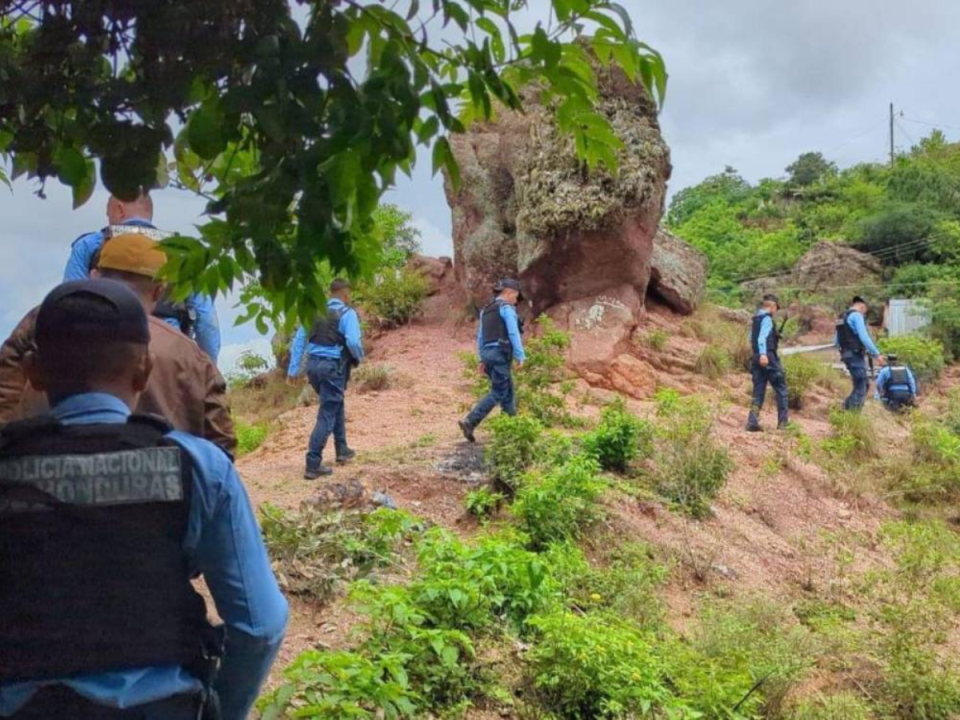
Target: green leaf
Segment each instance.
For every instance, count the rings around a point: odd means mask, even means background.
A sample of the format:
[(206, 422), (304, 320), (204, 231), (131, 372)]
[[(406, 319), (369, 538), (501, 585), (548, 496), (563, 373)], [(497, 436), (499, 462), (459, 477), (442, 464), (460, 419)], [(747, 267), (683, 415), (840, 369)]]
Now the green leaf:
[(66, 146), (61, 148), (56, 152), (55, 159), (55, 163), (57, 167), (59, 180), (66, 185), (73, 187), (80, 184), (84, 179), (86, 175), (86, 161), (82, 153), (76, 148)]
[(72, 197), (73, 209), (76, 210), (87, 202), (94, 192), (96, 185), (96, 166), (93, 160), (85, 160), (85, 174), (81, 181), (77, 184), (72, 186)]
[(451, 182), (455, 190), (458, 190), (460, 186), (460, 174), (458, 165), (450, 147), (447, 137), (440, 137), (435, 142), (432, 155), (433, 174), (435, 175), (442, 168), (446, 168)]
[(422, 124), (418, 132), (418, 141), (422, 144), (427, 145), (432, 138), (436, 135), (439, 129), (439, 119), (434, 115), (430, 115)]
[(205, 102), (195, 111), (191, 114), (187, 124), (187, 138), (191, 149), (203, 160), (211, 160), (217, 157), (226, 147), (224, 128), (225, 119), (218, 99), (213, 99)]
[(411, 20), (416, 16), (419, 11), (419, 0), (411, 0), (409, 9), (406, 17), (407, 21)]

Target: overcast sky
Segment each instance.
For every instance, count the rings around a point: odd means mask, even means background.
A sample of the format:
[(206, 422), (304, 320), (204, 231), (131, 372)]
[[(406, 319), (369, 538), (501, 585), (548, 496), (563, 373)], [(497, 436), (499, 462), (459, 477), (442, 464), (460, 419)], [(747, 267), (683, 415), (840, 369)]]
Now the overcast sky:
[[(663, 52), (671, 76), (667, 100), (661, 119), (666, 140), (672, 148), (674, 169), (671, 192), (694, 183), (730, 164), (750, 180), (782, 175), (784, 167), (804, 151), (819, 150), (843, 167), (862, 161), (884, 159), (888, 145), (887, 112), (891, 100), (897, 107), (896, 145), (904, 150), (936, 124), (952, 139), (960, 139), (960, 95), (954, 90), (960, 73), (960, 1), (954, 0), (915, 0), (910, 3), (880, 0), (620, 0), (632, 16), (639, 36)], [(74, 237), (104, 225), (105, 194), (100, 190), (82, 210), (71, 212), (68, 193), (51, 181), (45, 201), (34, 197), (30, 183), (17, 182), (12, 194), (0, 187), (0, 333), (5, 334), (60, 278)], [(439, 178), (431, 179), (428, 157), (423, 157), (412, 181), (405, 180), (387, 199), (413, 212), (427, 253), (451, 254), (450, 217)], [(185, 232), (201, 220), (202, 202), (170, 189), (156, 194), (156, 222), (163, 228)], [(221, 368), (227, 371), (245, 346), (267, 352), (267, 344), (251, 326), (233, 327), (237, 312), (228, 299), (217, 300), (225, 340)], [(544, 14), (547, 0), (531, 0), (531, 17)]]

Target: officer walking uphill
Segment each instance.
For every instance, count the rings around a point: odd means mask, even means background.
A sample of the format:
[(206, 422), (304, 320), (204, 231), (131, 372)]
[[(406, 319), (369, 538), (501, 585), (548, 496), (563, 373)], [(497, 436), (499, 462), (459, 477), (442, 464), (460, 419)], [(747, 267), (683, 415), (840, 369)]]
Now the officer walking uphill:
[(774, 315), (779, 311), (779, 301), (775, 295), (767, 294), (762, 299), (762, 305), (753, 318), (750, 337), (752, 349), (751, 372), (753, 387), (751, 409), (748, 418), (746, 429), (751, 432), (758, 432), (762, 429), (759, 423), (759, 415), (764, 403), (768, 383), (773, 389), (776, 397), (778, 420), (778, 429), (785, 429), (789, 423), (788, 410), (788, 393), (784, 370), (778, 355), (778, 347), (780, 335), (774, 321)]
[[(48, 395), (50, 414), (9, 424), (0, 431), (0, 657), (0, 716), (24, 720), (67, 718), (74, 720), (195, 720), (199, 718), (245, 719), (280, 647), (288, 615), (287, 603), (279, 590), (246, 492), (227, 455), (209, 442), (173, 430), (159, 417), (130, 415), (151, 373), (148, 318), (136, 294), (118, 282), (97, 279), (63, 284), (47, 295), (37, 315), (35, 348), (25, 360), (31, 384)], [(203, 597), (194, 590), (190, 580), (202, 573), (224, 627), (210, 625)]]
[(852, 382), (852, 391), (844, 403), (845, 410), (858, 412), (862, 410), (869, 388), (869, 381), (866, 356), (868, 354), (883, 364), (884, 359), (875, 345), (866, 327), (865, 314), (869, 310), (866, 302), (861, 296), (854, 296), (849, 307), (840, 317), (836, 327), (835, 344), (840, 350), (842, 360), (849, 372)]
[(331, 283), (326, 316), (317, 320), (308, 336), (306, 328), (301, 327), (294, 338), (287, 378), (291, 380), (299, 374), (305, 346), (309, 355), (306, 371), (309, 382), (320, 398), (317, 420), (309, 440), (304, 478), (310, 480), (332, 474), (333, 470), (322, 462), (322, 455), (330, 434), (334, 437), (336, 461), (343, 464), (355, 457), (355, 453), (347, 444), (345, 416), (345, 393), (351, 369), (362, 361), (364, 355), (360, 323), (356, 311), (349, 306), (351, 286), (346, 280), (336, 279)]
[(501, 279), (494, 288), (495, 298), (481, 311), (477, 337), (477, 344), (480, 361), (480, 371), (489, 378), (491, 386), (490, 392), (478, 402), (466, 418), (459, 421), (459, 426), (465, 438), (470, 442), (475, 442), (474, 430), (494, 408), (498, 403), (505, 414), (516, 415), (516, 406), (512, 373), (512, 362), (516, 361), (518, 368), (522, 368), (525, 360), (525, 355), (521, 337), (522, 325), (518, 318), (515, 305), (523, 298), (519, 282), (514, 279)]
[[(82, 235), (74, 241), (64, 273), (63, 282), (83, 279), (90, 276), (91, 272), (97, 265), (99, 255), (105, 243), (113, 237), (123, 234), (139, 233), (158, 241), (170, 234), (157, 229), (152, 223), (153, 203), (149, 194), (145, 192), (132, 201), (124, 201), (112, 196), (108, 199), (107, 210), (108, 226), (100, 230)], [(192, 294), (184, 302), (175, 302), (166, 296), (156, 303), (153, 314), (197, 341), (198, 345), (216, 364), (221, 346), (220, 330), (214, 304), (211, 298), (198, 294)]]
[[(226, 383), (214, 364), (195, 342), (156, 316), (150, 315), (149, 325), (154, 366), (148, 383), (138, 402), (136, 412), (157, 414), (168, 420), (176, 429), (210, 440), (231, 454), (236, 450), (236, 440), (226, 396)], [(165, 291), (157, 277), (166, 260), (166, 255), (154, 240), (144, 235), (128, 233), (114, 237), (104, 245), (93, 275), (116, 280), (134, 291), (147, 313), (151, 313)], [(0, 423), (44, 413), (49, 409), (45, 396), (30, 387), (24, 372), (24, 361), (33, 344), (37, 311), (36, 307), (27, 314), (0, 348)]]
[(889, 354), (887, 358), (887, 363), (876, 377), (876, 399), (882, 401), (885, 408), (893, 412), (900, 412), (907, 408), (916, 406), (918, 391), (916, 380), (910, 367), (899, 363), (897, 355)]

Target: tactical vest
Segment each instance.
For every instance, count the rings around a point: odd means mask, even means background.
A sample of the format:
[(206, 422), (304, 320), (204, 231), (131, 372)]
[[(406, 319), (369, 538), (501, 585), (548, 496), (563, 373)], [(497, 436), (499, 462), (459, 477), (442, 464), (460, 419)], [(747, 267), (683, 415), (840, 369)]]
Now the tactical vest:
[(754, 355), (759, 355), (759, 338), (763, 319), (770, 318), (772, 324), (772, 328), (766, 340), (767, 350), (768, 354), (776, 355), (778, 350), (780, 335), (772, 316), (768, 314), (754, 316), (752, 320), (751, 337), (751, 344)]
[[(176, 321), (181, 331), (190, 338), (195, 338), (196, 320), (196, 312), (187, 306), (185, 302), (177, 302), (172, 300), (167, 293), (157, 304), (152, 314), (160, 319)], [(125, 234), (138, 234), (146, 236), (157, 242), (172, 236), (171, 234), (150, 226), (135, 224), (127, 225), (111, 225), (100, 230), (106, 244), (114, 236)], [(103, 245), (92, 256), (89, 270), (96, 268), (98, 264)]]
[(340, 330), (340, 321), (349, 309), (347, 305), (335, 310), (328, 310), (327, 316), (316, 321), (311, 331), (309, 338), (310, 343), (317, 346), (346, 348), (346, 340), (344, 335)]
[(841, 351), (858, 354), (862, 354), (865, 348), (863, 343), (855, 331), (849, 326), (848, 321), (851, 314), (857, 312), (849, 308), (841, 317), (838, 321), (836, 327), (836, 331)]
[(7, 425), (0, 436), (0, 683), (179, 664), (203, 681), (211, 676), (217, 655), (218, 631), (207, 622), (204, 599), (193, 589), (182, 543), (186, 533), (192, 485), (191, 456), (164, 435), (171, 429), (161, 419), (134, 416), (125, 424), (62, 425), (49, 415)]
[(887, 389), (893, 389), (894, 386), (901, 386), (908, 389), (910, 385), (908, 369), (904, 366), (893, 366), (890, 370), (890, 379), (887, 385)]

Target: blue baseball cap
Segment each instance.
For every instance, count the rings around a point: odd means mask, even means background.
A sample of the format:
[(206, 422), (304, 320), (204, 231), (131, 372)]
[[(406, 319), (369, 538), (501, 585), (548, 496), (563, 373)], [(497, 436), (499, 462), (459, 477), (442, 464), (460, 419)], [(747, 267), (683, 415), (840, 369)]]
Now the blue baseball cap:
[(36, 343), (39, 350), (55, 351), (62, 342), (123, 342), (147, 345), (150, 339), (148, 318), (140, 300), (132, 290), (122, 283), (104, 279), (88, 279), (61, 284), (49, 293), (41, 304), (36, 321)]

